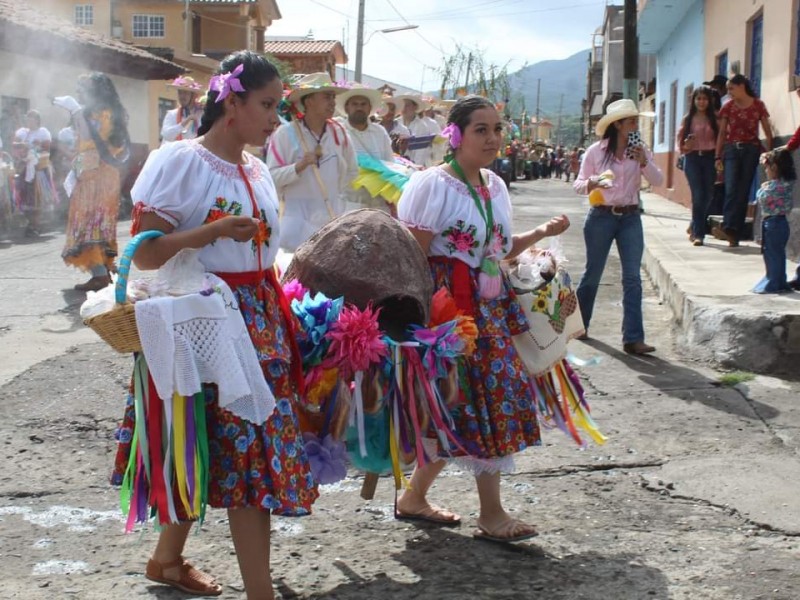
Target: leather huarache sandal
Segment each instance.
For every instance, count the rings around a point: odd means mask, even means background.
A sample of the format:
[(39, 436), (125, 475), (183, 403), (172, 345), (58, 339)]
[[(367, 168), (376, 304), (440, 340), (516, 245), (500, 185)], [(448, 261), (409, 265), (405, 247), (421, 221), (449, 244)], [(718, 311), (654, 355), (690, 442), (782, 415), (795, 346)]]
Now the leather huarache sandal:
[[(197, 569), (182, 557), (168, 563), (160, 563), (153, 559), (148, 560), (145, 576), (148, 580), (173, 587), (191, 595), (200, 596), (219, 596), (222, 592), (222, 586), (216, 583), (213, 577)], [(164, 572), (177, 568), (177, 579), (166, 576)]]
[(535, 537), (539, 535), (534, 527), (520, 520), (511, 518), (491, 530), (482, 525), (479, 520), (477, 524), (477, 529), (472, 536), (476, 539), (480, 539), (500, 543), (515, 543)]

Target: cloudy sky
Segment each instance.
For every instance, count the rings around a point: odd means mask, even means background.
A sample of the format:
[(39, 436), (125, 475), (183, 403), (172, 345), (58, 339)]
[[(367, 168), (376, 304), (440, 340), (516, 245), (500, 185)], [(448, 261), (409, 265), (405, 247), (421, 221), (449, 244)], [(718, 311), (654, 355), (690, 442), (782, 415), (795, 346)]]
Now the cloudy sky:
[[(441, 67), (444, 57), (453, 53), (457, 44), (483, 52), (485, 64), (508, 65), (509, 72), (542, 60), (565, 58), (590, 46), (592, 32), (601, 25), (606, 0), (366, 0), (363, 63), (363, 73), (417, 89), (436, 89), (440, 80), (435, 70)], [(305, 36), (311, 29), (315, 39), (334, 39), (345, 42), (350, 68), (355, 69), (358, 0), (277, 0), (283, 18), (274, 22), (266, 36)], [(386, 33), (378, 31), (407, 24), (419, 25), (418, 29)], [(610, 3), (622, 4), (622, 0)]]

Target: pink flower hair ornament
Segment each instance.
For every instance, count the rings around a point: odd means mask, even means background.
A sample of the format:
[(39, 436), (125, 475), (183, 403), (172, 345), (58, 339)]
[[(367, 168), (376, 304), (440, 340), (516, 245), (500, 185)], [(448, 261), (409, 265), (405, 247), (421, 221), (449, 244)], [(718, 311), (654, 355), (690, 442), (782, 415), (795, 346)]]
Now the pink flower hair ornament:
[(443, 131), (442, 129), (441, 135), (448, 138), (450, 147), (455, 150), (461, 145), (462, 137), (462, 133), (459, 127), (454, 123), (450, 123)]
[(214, 91), (218, 92), (217, 98), (215, 99), (215, 103), (221, 102), (232, 92), (245, 92), (245, 89), (238, 78), (243, 71), (244, 65), (240, 63), (232, 72), (216, 75), (211, 78), (209, 84), (209, 91)]

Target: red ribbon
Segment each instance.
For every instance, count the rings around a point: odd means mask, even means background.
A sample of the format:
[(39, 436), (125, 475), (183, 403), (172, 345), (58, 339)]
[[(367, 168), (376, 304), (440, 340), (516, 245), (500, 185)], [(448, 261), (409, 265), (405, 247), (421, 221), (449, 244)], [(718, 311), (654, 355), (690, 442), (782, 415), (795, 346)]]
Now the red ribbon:
[(476, 315), (475, 307), (473, 302), (474, 294), (474, 286), (470, 271), (470, 267), (464, 262), (458, 259), (438, 256), (433, 257), (428, 257), (429, 262), (452, 265), (451, 288), (451, 293), (455, 301), (456, 305), (465, 315), (472, 316)]
[(167, 485), (163, 477), (162, 420), (162, 401), (159, 396), (152, 378), (148, 374), (148, 396), (147, 425), (150, 454), (151, 496), (150, 505), (156, 509), (160, 524), (168, 524), (170, 519), (167, 495)]

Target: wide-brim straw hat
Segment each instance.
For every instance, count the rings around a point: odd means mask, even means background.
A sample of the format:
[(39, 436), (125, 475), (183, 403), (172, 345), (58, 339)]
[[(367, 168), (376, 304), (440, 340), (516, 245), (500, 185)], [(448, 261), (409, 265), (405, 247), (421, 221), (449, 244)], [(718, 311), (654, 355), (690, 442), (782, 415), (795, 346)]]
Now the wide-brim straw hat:
[(417, 104), (418, 107), (417, 112), (428, 110), (432, 107), (432, 103), (426, 99), (419, 95), (411, 94), (403, 94), (384, 99), (384, 102), (389, 101), (394, 102), (398, 110), (402, 111), (404, 100), (409, 100)]
[(651, 116), (651, 113), (641, 113), (632, 99), (622, 99), (613, 102), (608, 105), (605, 115), (600, 119), (596, 125), (596, 133), (599, 137), (603, 137), (609, 125), (617, 121), (632, 117)]
[(351, 98), (360, 96), (368, 99), (371, 105), (371, 110), (375, 111), (380, 108), (383, 100), (383, 96), (381, 91), (368, 87), (358, 83), (353, 83), (341, 93), (337, 97), (337, 107), (344, 115), (346, 102)]
[(346, 92), (346, 88), (336, 85), (327, 72), (319, 72), (306, 75), (299, 79), (292, 85), (292, 89), (288, 95), (289, 102), (294, 103), (298, 103), (305, 97), (312, 94), (320, 92), (332, 92), (339, 94)]
[(189, 76), (180, 76), (167, 84), (170, 87), (195, 93), (202, 93), (202, 85)]

